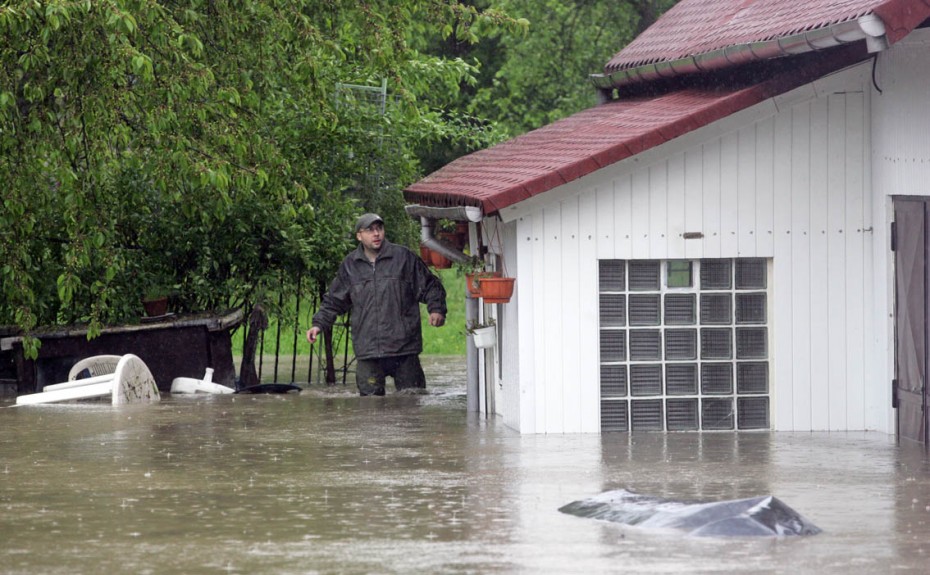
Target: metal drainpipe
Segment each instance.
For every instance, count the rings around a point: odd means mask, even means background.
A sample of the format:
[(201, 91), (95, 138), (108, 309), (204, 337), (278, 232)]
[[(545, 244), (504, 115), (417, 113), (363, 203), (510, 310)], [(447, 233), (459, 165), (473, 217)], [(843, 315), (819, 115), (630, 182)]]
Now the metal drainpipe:
[(429, 218), (421, 217), (421, 244), (426, 247), (441, 254), (445, 257), (455, 262), (465, 262), (469, 258), (465, 254), (446, 243), (434, 237), (433, 232), (433, 221)]
[[(466, 337), (466, 362), (467, 367), (466, 378), (467, 412), (480, 412), (479, 395), (479, 367), (480, 355), (472, 337)], [(466, 325), (473, 325), (479, 321), (479, 299), (471, 297), (466, 297), (465, 308), (465, 315)], [(477, 230), (476, 224), (469, 222), (469, 245), (470, 253), (478, 254), (479, 250)]]
[[(480, 357), (472, 338), (466, 336), (466, 395), (468, 412), (480, 412), (479, 397), (479, 385), (478, 370)], [(429, 218), (421, 217), (421, 244), (440, 253), (453, 261), (463, 262), (469, 259), (464, 253), (454, 249), (437, 239), (433, 235), (433, 221)], [(479, 317), (479, 302), (476, 298), (466, 297), (465, 306), (465, 318), (466, 326), (476, 323)], [(478, 253), (478, 243), (475, 224), (469, 221), (469, 240), (471, 253)]]

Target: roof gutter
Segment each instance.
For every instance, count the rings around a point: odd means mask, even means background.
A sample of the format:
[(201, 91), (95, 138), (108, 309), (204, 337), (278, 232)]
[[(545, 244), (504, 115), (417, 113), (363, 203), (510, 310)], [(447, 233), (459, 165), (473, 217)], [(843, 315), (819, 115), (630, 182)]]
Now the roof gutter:
[(606, 90), (689, 74), (718, 70), (746, 63), (826, 49), (835, 46), (865, 40), (870, 53), (882, 51), (889, 46), (884, 22), (873, 12), (855, 19), (794, 35), (760, 42), (735, 45), (675, 60), (653, 63), (603, 74), (593, 74), (589, 77), (597, 89)]
[(461, 251), (438, 239), (434, 235), (435, 222), (440, 219), (446, 219), (455, 221), (480, 222), (483, 217), (481, 209), (473, 206), (434, 207), (415, 204), (405, 206), (405, 210), (410, 217), (419, 218), (421, 226), (421, 245), (439, 253), (452, 261), (461, 263), (466, 261), (470, 258)]

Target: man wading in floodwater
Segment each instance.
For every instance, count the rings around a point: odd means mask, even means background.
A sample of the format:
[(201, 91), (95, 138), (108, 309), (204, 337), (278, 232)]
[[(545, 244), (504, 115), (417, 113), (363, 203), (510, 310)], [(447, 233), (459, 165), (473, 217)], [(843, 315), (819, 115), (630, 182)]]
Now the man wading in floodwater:
[(430, 326), (443, 326), (447, 310), (445, 290), (440, 281), (415, 254), (406, 248), (386, 241), (383, 221), (377, 214), (366, 213), (358, 219), (354, 230), (360, 246), (345, 257), (306, 334), (309, 342), (313, 345), (321, 331), (332, 327), (338, 316), (351, 310), (351, 330), (354, 349), (357, 360), (356, 382), (361, 395), (385, 395), (385, 376), (391, 376), (398, 391), (408, 389), (415, 391), (425, 390), (425, 376), (419, 360), (422, 344), (419, 302), (427, 305)]

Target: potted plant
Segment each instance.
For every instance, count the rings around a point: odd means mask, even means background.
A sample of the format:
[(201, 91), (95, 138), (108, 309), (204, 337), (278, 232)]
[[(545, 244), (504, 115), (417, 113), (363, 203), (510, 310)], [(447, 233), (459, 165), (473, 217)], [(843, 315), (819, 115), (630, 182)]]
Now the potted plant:
[(480, 289), (480, 279), (486, 277), (500, 277), (500, 272), (485, 270), (486, 262), (478, 256), (470, 256), (466, 261), (455, 264), (456, 269), (465, 276), (466, 282), (466, 292), (469, 297), (478, 298), (482, 296)]
[(494, 318), (490, 318), (482, 322), (469, 322), (466, 328), (467, 333), (471, 336), (476, 347), (482, 349), (490, 348), (494, 346), (496, 342), (496, 324)]
[(452, 267), (452, 261), (444, 256), (439, 251), (430, 250), (431, 262), (433, 266), (437, 269), (447, 269)]
[(168, 296), (167, 292), (154, 290), (148, 292), (143, 296), (142, 303), (147, 317), (159, 317), (167, 314), (168, 308)]
[(478, 279), (481, 295), (485, 303), (508, 303), (511, 299), (514, 287), (515, 278), (498, 276), (496, 277), (479, 277)]
[(143, 283), (143, 289), (142, 302), (146, 317), (158, 317), (168, 314), (168, 299), (171, 292), (171, 281), (170, 276), (167, 272), (155, 270), (141, 274), (141, 279)]
[(462, 233), (462, 227), (458, 225), (455, 221), (446, 219), (439, 219), (436, 225), (436, 237), (460, 251), (464, 248), (468, 240), (468, 236), (467, 223), (464, 229), (464, 233)]

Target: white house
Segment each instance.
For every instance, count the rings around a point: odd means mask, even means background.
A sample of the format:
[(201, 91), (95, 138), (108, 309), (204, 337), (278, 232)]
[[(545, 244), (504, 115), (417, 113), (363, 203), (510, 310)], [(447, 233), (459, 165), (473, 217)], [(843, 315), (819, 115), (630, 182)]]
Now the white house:
[(507, 424), (525, 434), (655, 430), (874, 430), (927, 442), (927, 320), (930, 181), (930, 30), (921, 26), (930, 15), (930, 0), (683, 0), (591, 78), (604, 95), (602, 104), (497, 146), (459, 159), (405, 190), (410, 209), (428, 227), (433, 218), (456, 214), (475, 223), (472, 236), (490, 251), (489, 261), (517, 279), (512, 302), (482, 306), (480, 313), (497, 316), (498, 342), (490, 351), (470, 351), (471, 407), (500, 415)]

